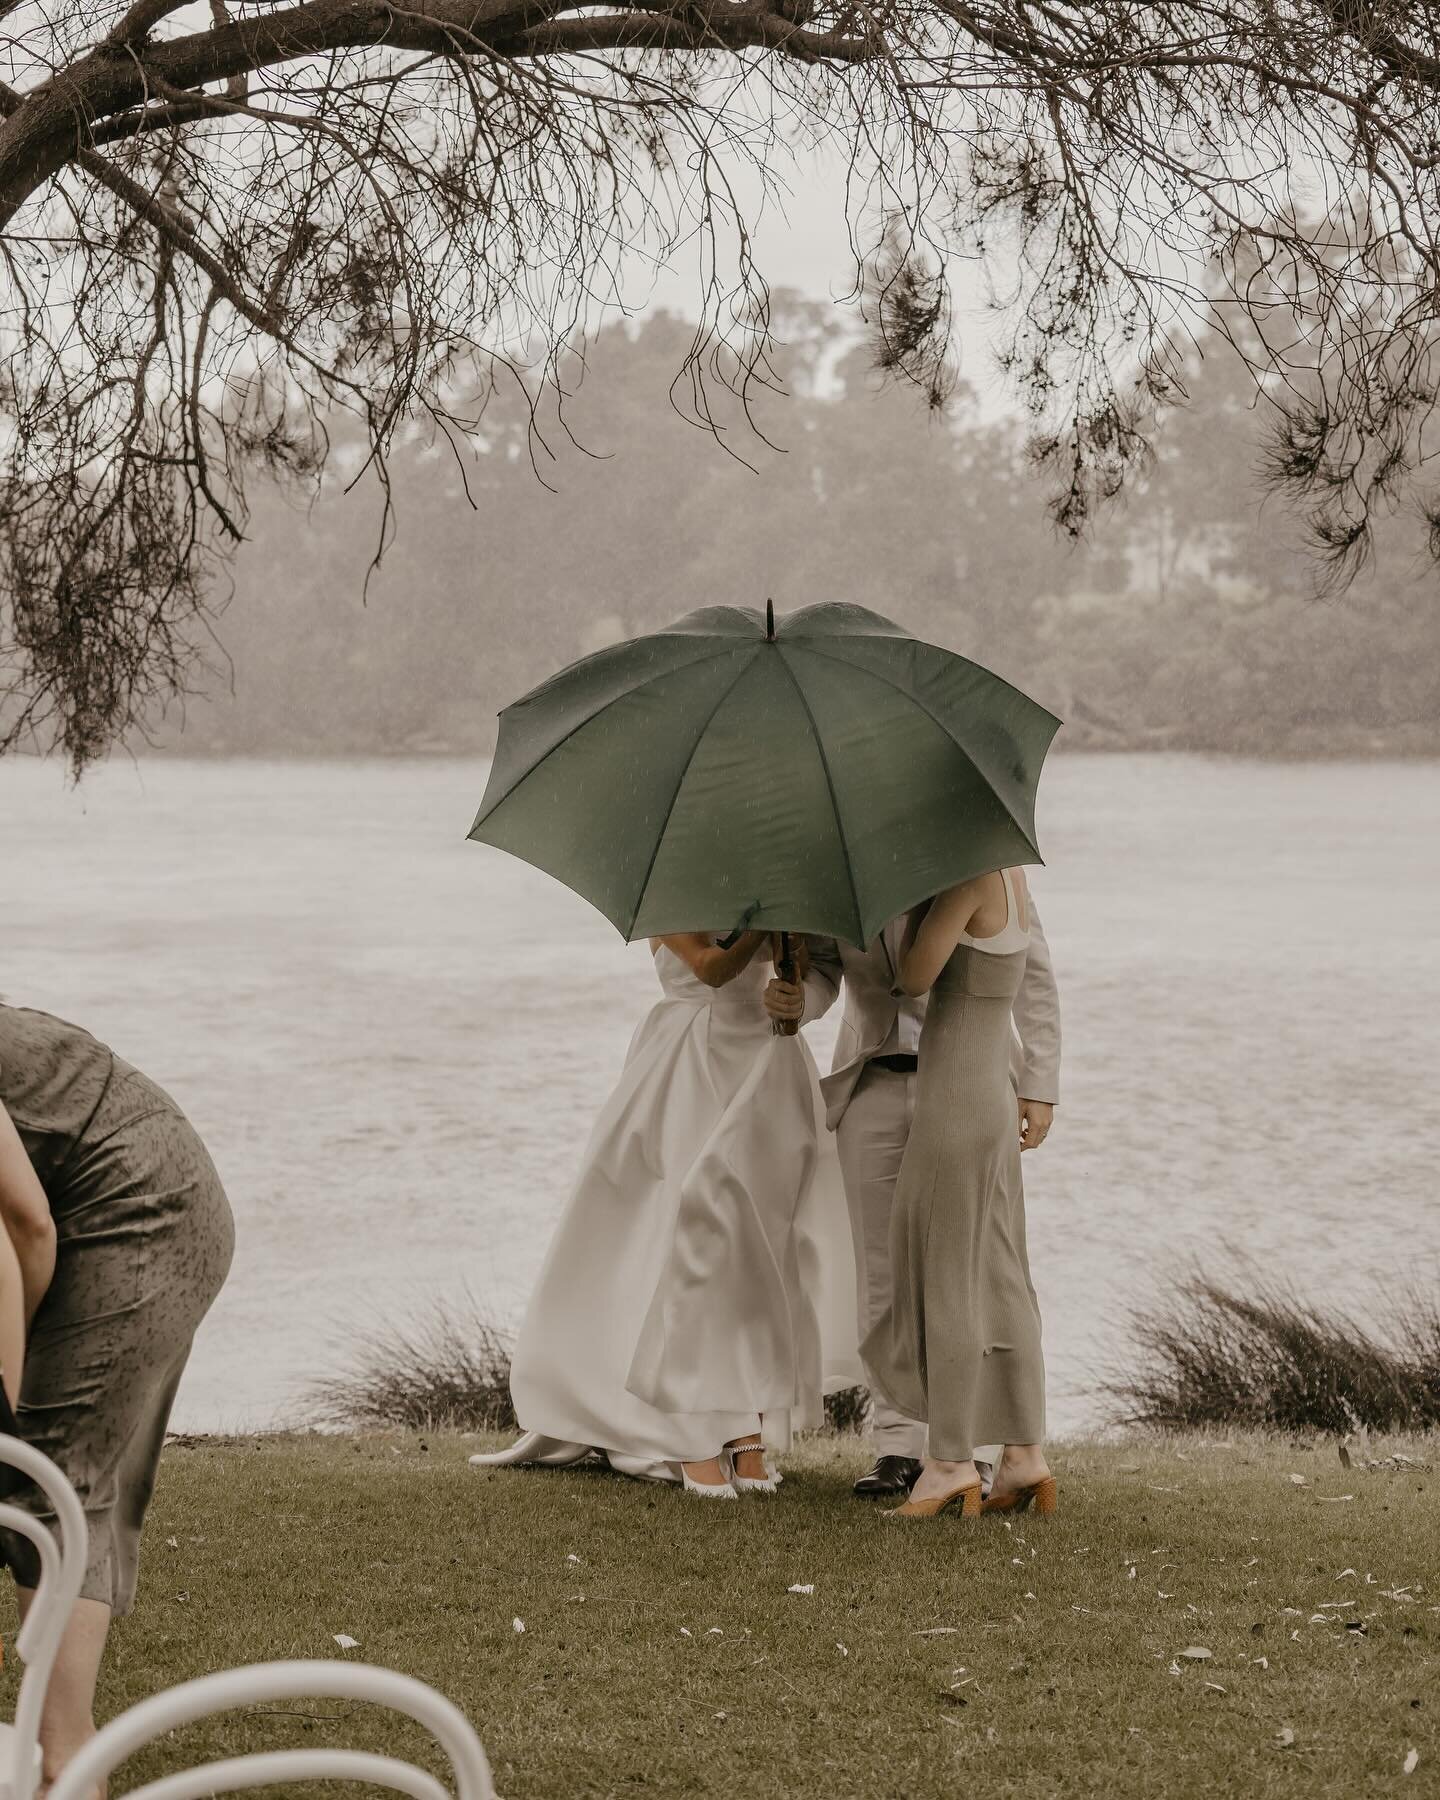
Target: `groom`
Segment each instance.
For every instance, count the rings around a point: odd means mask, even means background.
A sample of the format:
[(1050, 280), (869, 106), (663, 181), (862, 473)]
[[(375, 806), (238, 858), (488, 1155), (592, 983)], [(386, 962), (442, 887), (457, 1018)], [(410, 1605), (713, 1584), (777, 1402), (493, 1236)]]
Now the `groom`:
[[(830, 1074), (821, 1080), (829, 1127), (835, 1131), (856, 1256), (859, 1337), (861, 1341), (888, 1304), (891, 1291), (890, 1218), (901, 1162), (915, 1109), (917, 1054), (927, 999), (897, 995), (898, 959), (907, 921), (904, 915), (890, 922), (867, 951), (827, 938), (809, 939), (810, 965), (802, 985), (773, 979), (766, 990), (765, 1004), (772, 1017), (810, 1022), (827, 1011), (844, 983), (845, 1005)], [(1037, 1147), (1047, 1135), (1058, 1096), (1060, 1033), (1058, 995), (1049, 948), (1032, 900), (1029, 908), (1031, 935), (1025, 973), (1013, 1005), (1012, 1077), (1017, 1093), (1017, 1125), (1024, 1150)], [(876, 1394), (871, 1425), (877, 1462), (854, 1486), (862, 1498), (904, 1496), (919, 1476), (926, 1425), (905, 1416)]]

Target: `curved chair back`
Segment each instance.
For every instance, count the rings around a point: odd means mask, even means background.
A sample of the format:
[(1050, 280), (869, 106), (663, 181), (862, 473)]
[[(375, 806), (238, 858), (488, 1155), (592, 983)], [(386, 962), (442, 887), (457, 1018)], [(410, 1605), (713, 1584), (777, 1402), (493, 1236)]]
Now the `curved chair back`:
[[(449, 1759), (458, 1800), (496, 1800), (486, 1753), (464, 1713), (436, 1691), (411, 1677), (369, 1665), (332, 1661), (284, 1661), (219, 1672), (154, 1695), (108, 1722), (51, 1787), (49, 1800), (85, 1800), (134, 1751), (175, 1728), (221, 1711), (279, 1700), (321, 1696), (369, 1702), (406, 1714), (428, 1728)], [(378, 1785), (420, 1800), (450, 1800), (450, 1791), (431, 1774), (387, 1756), (339, 1749), (315, 1748), (254, 1754), (181, 1771), (131, 1791), (127, 1800), (198, 1800), (202, 1796), (283, 1783), (287, 1788), (311, 1780), (341, 1780)]]
[(16, 1640), (16, 1650), (27, 1666), (20, 1688), (14, 1724), (0, 1735), (0, 1800), (31, 1800), (40, 1782), (39, 1723), (45, 1695), (64, 1631), (83, 1582), (88, 1556), (88, 1533), (84, 1512), (70, 1482), (53, 1462), (19, 1439), (0, 1434), (0, 1461), (23, 1472), (42, 1490), (54, 1510), (60, 1530), (59, 1545), (49, 1527), (22, 1508), (0, 1502), (0, 1527), (25, 1537), (36, 1549), (41, 1568), (33, 1602)]
[[(322, 1696), (369, 1702), (407, 1715), (427, 1728), (448, 1757), (458, 1800), (496, 1800), (485, 1750), (466, 1717), (453, 1703), (417, 1679), (371, 1665), (319, 1660), (276, 1662), (211, 1674), (150, 1697), (109, 1721), (50, 1788), (50, 1800), (86, 1800), (136, 1749), (175, 1728), (221, 1711), (277, 1700)], [(0, 1434), (0, 1460), (26, 1473), (45, 1493), (58, 1519), (60, 1542), (48, 1526), (17, 1506), (0, 1503), (0, 1527), (24, 1536), (36, 1549), (41, 1569), (33, 1602), (15, 1646), (26, 1665), (13, 1726), (0, 1725), (0, 1800), (32, 1800), (40, 1781), (39, 1720), (59, 1646), (84, 1579), (89, 1539), (83, 1509), (68, 1479), (52, 1461), (18, 1439)], [(130, 1800), (185, 1800), (257, 1787), (336, 1779), (390, 1789), (418, 1800), (451, 1800), (451, 1790), (425, 1770), (381, 1754), (316, 1748), (251, 1754), (177, 1772), (135, 1790)]]

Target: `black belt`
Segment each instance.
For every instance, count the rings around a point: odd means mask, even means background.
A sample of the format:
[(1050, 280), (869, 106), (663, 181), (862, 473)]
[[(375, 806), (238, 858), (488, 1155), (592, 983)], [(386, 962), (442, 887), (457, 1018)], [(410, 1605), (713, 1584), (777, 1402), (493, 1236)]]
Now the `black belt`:
[(915, 1073), (918, 1067), (918, 1056), (913, 1053), (895, 1053), (873, 1057), (869, 1059), (872, 1065), (891, 1072), (907, 1074)]

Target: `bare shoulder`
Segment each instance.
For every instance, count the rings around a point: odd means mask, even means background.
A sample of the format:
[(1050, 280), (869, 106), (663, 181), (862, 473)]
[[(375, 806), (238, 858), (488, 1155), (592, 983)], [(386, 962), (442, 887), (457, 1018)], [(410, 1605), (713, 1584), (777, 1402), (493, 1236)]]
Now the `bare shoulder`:
[(936, 898), (935, 904), (949, 908), (973, 907), (983, 895), (983, 885), (986, 878), (981, 875), (956, 884), (942, 891)]

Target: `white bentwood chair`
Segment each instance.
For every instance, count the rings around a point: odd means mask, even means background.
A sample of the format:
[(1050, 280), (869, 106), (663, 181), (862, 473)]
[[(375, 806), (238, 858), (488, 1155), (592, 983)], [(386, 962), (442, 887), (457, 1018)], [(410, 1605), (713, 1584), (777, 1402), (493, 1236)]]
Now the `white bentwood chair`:
[[(372, 1703), (406, 1715), (428, 1728), (449, 1759), (457, 1800), (496, 1800), (485, 1750), (465, 1715), (450, 1701), (417, 1679), (371, 1665), (331, 1660), (275, 1662), (213, 1673), (152, 1696), (109, 1721), (52, 1785), (49, 1800), (85, 1800), (128, 1756), (166, 1732), (220, 1712), (272, 1701), (320, 1696)], [(26, 1537), (38, 1552), (40, 1572), (35, 1599), (14, 1646), (26, 1665), (13, 1724), (0, 1724), (0, 1800), (32, 1800), (40, 1780), (39, 1719), (61, 1639), (82, 1584), (87, 1560), (87, 1529), (82, 1507), (69, 1481), (49, 1459), (14, 1437), (0, 1436), (0, 1461), (20, 1469), (44, 1491), (57, 1515), (61, 1540), (23, 1509), (0, 1503), (0, 1526)], [(339, 1780), (385, 1789), (421, 1800), (452, 1800), (451, 1789), (420, 1767), (377, 1753), (331, 1747), (252, 1753), (181, 1770), (129, 1791), (128, 1800), (187, 1800), (265, 1786)]]

